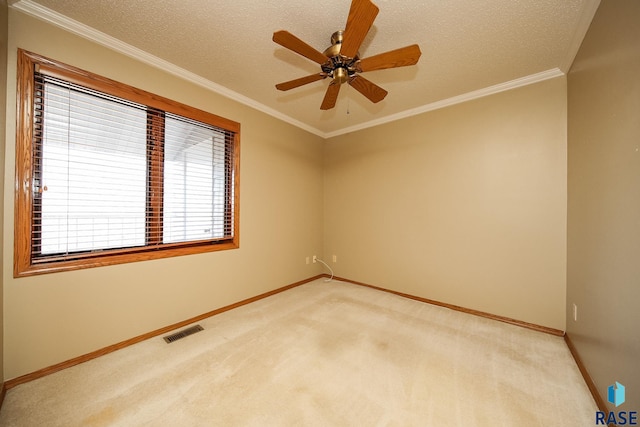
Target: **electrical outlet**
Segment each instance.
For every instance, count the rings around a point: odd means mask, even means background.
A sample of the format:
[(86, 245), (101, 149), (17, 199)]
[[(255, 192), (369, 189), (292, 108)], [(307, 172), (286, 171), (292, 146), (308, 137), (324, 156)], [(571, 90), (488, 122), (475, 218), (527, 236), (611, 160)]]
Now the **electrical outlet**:
[(578, 308), (576, 304), (574, 302), (573, 307), (573, 320), (576, 321), (577, 321), (578, 313)]
[(332, 257), (332, 259), (333, 263), (337, 263), (337, 255), (334, 254)]
[(313, 263), (316, 263), (317, 261), (317, 256), (315, 255), (313, 255)]

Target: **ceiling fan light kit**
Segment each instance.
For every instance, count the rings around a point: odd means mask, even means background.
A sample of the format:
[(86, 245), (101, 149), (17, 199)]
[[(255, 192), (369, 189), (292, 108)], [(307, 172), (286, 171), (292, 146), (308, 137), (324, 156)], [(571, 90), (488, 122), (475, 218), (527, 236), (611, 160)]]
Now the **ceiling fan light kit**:
[(369, 0), (352, 0), (351, 6), (344, 31), (335, 31), (331, 37), (331, 45), (324, 52), (320, 52), (292, 34), (284, 30), (276, 31), (273, 36), (273, 41), (319, 64), (322, 72), (275, 85), (278, 90), (287, 91), (329, 77), (331, 80), (320, 108), (325, 111), (335, 106), (341, 85), (347, 83), (375, 104), (385, 98), (388, 92), (360, 75), (363, 72), (415, 65), (421, 56), (419, 46), (415, 44), (362, 59), (359, 56), (358, 50), (371, 27), (379, 11), (378, 7)]

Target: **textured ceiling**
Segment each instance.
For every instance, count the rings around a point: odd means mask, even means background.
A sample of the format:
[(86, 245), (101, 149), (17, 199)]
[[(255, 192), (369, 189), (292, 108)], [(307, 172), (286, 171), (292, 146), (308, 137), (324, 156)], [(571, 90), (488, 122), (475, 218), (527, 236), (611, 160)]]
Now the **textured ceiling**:
[(331, 136), (423, 111), (453, 102), (559, 75), (568, 70), (600, 0), (372, 0), (381, 10), (360, 49), (360, 57), (366, 57), (415, 43), (420, 46), (423, 55), (416, 66), (368, 72), (366, 77), (390, 93), (382, 102), (373, 104), (356, 91), (345, 85), (339, 95), (336, 107), (328, 112), (319, 109), (328, 83), (327, 79), (285, 92), (277, 91), (274, 84), (319, 72), (319, 65), (274, 43), (271, 38), (274, 31), (286, 29), (321, 52), (330, 45), (330, 34), (344, 28), (351, 0), (299, 1), (246, 0), (207, 1), (203, 0), (81, 0), (19, 0), (10, 6), (120, 50), (141, 49), (156, 58), (173, 64), (175, 70), (211, 83), (223, 93), (322, 136)]

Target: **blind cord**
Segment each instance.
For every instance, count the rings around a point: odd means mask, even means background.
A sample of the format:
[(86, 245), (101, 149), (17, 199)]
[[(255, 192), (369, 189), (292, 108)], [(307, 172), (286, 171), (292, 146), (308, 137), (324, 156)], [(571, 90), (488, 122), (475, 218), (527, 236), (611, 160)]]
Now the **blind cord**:
[(330, 266), (324, 261), (321, 259), (316, 257), (316, 261), (320, 262), (329, 269), (330, 273), (331, 271), (331, 276), (330, 278), (325, 280), (325, 282), (331, 282), (334, 276), (334, 273)]

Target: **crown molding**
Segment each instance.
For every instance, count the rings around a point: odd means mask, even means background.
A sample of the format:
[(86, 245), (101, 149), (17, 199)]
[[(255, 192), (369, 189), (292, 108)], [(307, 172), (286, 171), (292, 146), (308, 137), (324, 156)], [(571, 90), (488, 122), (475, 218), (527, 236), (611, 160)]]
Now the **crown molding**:
[(600, 0), (586, 0), (580, 16), (577, 27), (570, 45), (560, 68), (566, 75), (568, 73), (573, 63), (598, 8), (600, 4)]
[(209, 90), (225, 97), (274, 117), (318, 136), (326, 138), (325, 134), (321, 131), (254, 100), (184, 69), (95, 29), (40, 5), (30, 0), (20, 0), (10, 7), (63, 29), (67, 31), (159, 69)]
[(387, 116), (378, 119), (326, 134), (325, 138), (329, 138), (398, 120), (454, 105), (502, 92), (514, 89), (565, 75), (560, 69), (555, 68), (538, 73), (513, 80), (453, 97)]
[[(97, 30), (40, 5), (30, 0), (20, 0), (9, 6), (12, 8), (56, 26), (84, 38), (152, 66), (225, 97), (276, 118), (324, 139), (328, 139), (348, 133), (368, 128), (483, 97), (565, 75), (561, 68), (556, 68), (477, 90), (363, 123), (331, 132), (325, 132), (306, 124), (263, 104), (211, 81)], [(566, 62), (569, 62), (568, 69), (576, 54), (582, 40), (599, 4), (600, 0), (590, 0), (590, 7), (586, 9), (581, 18), (580, 29), (575, 33), (573, 46)]]

